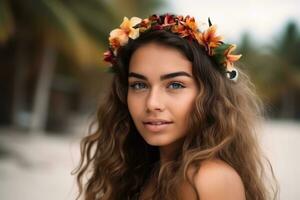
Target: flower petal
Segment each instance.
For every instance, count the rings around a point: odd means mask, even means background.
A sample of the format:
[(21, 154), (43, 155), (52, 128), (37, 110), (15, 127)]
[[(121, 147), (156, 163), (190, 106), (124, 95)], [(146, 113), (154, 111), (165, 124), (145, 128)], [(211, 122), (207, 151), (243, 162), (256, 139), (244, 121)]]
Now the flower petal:
[(125, 18), (124, 16), (123, 21), (120, 26), (121, 29), (125, 30), (130, 26), (130, 22), (128, 18), (126, 16)]
[(103, 53), (104, 59), (104, 61), (108, 62), (112, 62), (113, 60), (113, 53), (109, 50)]
[(130, 26), (133, 27), (140, 23), (141, 23), (142, 19), (141, 19), (137, 17), (132, 17), (130, 20)]
[(237, 55), (230, 54), (236, 49), (236, 45), (234, 44), (230, 45), (230, 46), (225, 53), (225, 55), (228, 61), (230, 62), (234, 62), (238, 60), (239, 60), (242, 55), (241, 54)]
[(111, 31), (110, 34), (110, 38), (114, 38), (120, 36), (118, 35), (124, 34), (124, 31), (121, 29), (115, 29)]
[(242, 55), (240, 54), (238, 55), (227, 55), (227, 59), (231, 62), (234, 62), (240, 59)]
[(187, 16), (185, 20), (186, 22), (186, 24), (191, 30), (196, 31), (198, 30), (198, 26), (195, 21), (194, 17), (191, 17)]
[(139, 29), (137, 29), (131, 28), (128, 36), (132, 39), (135, 39), (139, 37)]
[(110, 45), (114, 48), (119, 48), (119, 46), (121, 46), (125, 45), (128, 41), (128, 37), (126, 33), (121, 29), (113, 29), (115, 30), (111, 31), (109, 39)]
[(230, 62), (226, 62), (226, 70), (231, 72), (234, 68), (232, 63)]

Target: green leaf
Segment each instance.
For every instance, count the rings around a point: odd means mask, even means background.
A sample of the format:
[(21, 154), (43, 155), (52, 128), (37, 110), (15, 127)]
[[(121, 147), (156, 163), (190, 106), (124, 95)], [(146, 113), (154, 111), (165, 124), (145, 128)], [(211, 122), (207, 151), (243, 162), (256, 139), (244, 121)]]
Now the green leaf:
[(214, 53), (213, 57), (217, 62), (217, 63), (221, 64), (225, 62), (226, 60), (225, 55), (225, 51), (230, 48), (231, 45), (229, 44), (224, 43), (220, 45), (214, 49)]

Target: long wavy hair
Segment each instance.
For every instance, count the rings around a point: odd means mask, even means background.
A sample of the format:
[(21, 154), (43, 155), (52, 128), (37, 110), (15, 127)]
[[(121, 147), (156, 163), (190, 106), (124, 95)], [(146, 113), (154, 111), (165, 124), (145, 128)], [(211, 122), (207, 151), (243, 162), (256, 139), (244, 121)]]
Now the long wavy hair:
[[(116, 63), (113, 67), (116, 72), (113, 76), (111, 88), (106, 98), (99, 107), (96, 119), (88, 135), (81, 142), (81, 160), (78, 167), (74, 172), (77, 176), (79, 191), (78, 200), (82, 195), (85, 200), (93, 200), (97, 199), (106, 200), (134, 199), (151, 174), (156, 176), (156, 187), (152, 194), (152, 199), (159, 200), (175, 200), (180, 198), (176, 192), (183, 180), (188, 181), (195, 190), (195, 186), (188, 173), (188, 169), (201, 167), (202, 161), (215, 158), (220, 159), (235, 169), (240, 176), (244, 185), (247, 200), (258, 200), (277, 199), (277, 184), (271, 164), (260, 149), (257, 136), (257, 125), (262, 119), (262, 104), (255, 94), (253, 85), (245, 74), (239, 68), (239, 78), (237, 82), (233, 82), (226, 77), (223, 70), (211, 59), (197, 42), (188, 40), (163, 30), (158, 30), (145, 33), (135, 40), (131, 40), (128, 44), (120, 49)], [(129, 61), (133, 53), (140, 47), (152, 42), (178, 49), (192, 64), (192, 72), (199, 87), (199, 91), (188, 120), (188, 132), (181, 147), (178, 151), (175, 159), (159, 167), (159, 147), (147, 144), (137, 131), (129, 112), (127, 102)], [(267, 171), (271, 172), (269, 177)]]

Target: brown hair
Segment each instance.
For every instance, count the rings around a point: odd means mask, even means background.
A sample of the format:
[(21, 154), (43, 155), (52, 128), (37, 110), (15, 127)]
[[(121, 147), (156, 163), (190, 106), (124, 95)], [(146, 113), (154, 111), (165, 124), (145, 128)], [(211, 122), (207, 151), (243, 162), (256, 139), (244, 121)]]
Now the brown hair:
[[(256, 133), (256, 125), (262, 118), (262, 107), (260, 101), (254, 93), (254, 87), (244, 73), (239, 69), (239, 79), (235, 84), (226, 77), (222, 68), (211, 59), (197, 42), (187, 40), (163, 30), (145, 33), (135, 40), (130, 40), (128, 44), (120, 49), (116, 63), (113, 67), (116, 72), (113, 78), (111, 89), (106, 99), (98, 110), (96, 122), (97, 128), (81, 141), (81, 161), (76, 171), (80, 197), (84, 193), (84, 200), (104, 199), (133, 199), (139, 191), (151, 174), (155, 174), (157, 178), (156, 189), (152, 195), (152, 199), (178, 199), (178, 194), (174, 193), (182, 180), (187, 180), (194, 186), (187, 173), (190, 167), (199, 168), (204, 160), (215, 158), (223, 160), (236, 170), (244, 184), (247, 200), (260, 200), (275, 199), (277, 195), (276, 186), (268, 188), (262, 177), (265, 177), (265, 160), (276, 183), (271, 163), (264, 157), (258, 144)], [(181, 149), (179, 149), (175, 160), (169, 162), (158, 168), (159, 156), (158, 147), (151, 146), (145, 142), (136, 129), (127, 107), (128, 75), (129, 62), (133, 52), (141, 46), (149, 42), (153, 42), (179, 49), (193, 65), (193, 74), (199, 87), (199, 92), (196, 98), (193, 110), (189, 117), (188, 132)], [(87, 182), (83, 183), (84, 174), (88, 174)]]

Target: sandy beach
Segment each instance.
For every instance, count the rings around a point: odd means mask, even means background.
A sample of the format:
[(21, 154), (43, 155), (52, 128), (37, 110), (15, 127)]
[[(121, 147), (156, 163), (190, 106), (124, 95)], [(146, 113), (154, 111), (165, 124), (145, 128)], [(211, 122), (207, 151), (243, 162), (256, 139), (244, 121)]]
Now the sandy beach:
[[(5, 128), (0, 128), (0, 152), (0, 199), (3, 200), (65, 200), (74, 200), (76, 195), (76, 184), (74, 176), (71, 175), (71, 171), (75, 168), (79, 159), (79, 144), (80, 134), (59, 136), (58, 134), (30, 134)], [(300, 180), (300, 158), (298, 153), (300, 152), (300, 123), (288, 121), (269, 121), (263, 124), (263, 134), (261, 138), (263, 149), (272, 163), (275, 173), (280, 185), (280, 199), (285, 200), (296, 200), (300, 199), (300, 192), (298, 184)], [(84, 128), (77, 132), (84, 132)]]

